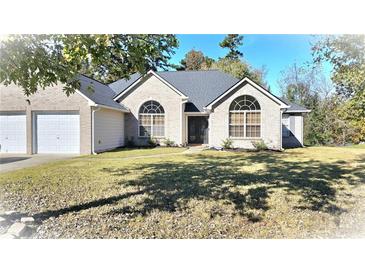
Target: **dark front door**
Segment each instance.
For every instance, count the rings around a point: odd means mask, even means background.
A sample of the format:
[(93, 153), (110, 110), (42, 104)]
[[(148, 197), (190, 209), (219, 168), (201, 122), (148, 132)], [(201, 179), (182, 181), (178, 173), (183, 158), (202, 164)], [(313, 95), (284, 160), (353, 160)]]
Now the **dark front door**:
[(204, 116), (188, 116), (188, 143), (191, 144), (204, 144), (208, 143), (208, 117)]

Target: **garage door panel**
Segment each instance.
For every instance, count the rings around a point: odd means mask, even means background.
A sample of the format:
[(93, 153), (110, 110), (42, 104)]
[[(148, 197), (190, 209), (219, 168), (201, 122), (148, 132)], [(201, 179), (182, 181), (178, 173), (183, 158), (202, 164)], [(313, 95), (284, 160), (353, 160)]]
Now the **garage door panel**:
[(80, 153), (80, 123), (79, 114), (65, 114), (57, 113), (51, 114), (37, 114), (37, 153)]
[(26, 115), (23, 113), (13, 113), (5, 114), (1, 113), (0, 116), (0, 152), (17, 153), (26, 153)]

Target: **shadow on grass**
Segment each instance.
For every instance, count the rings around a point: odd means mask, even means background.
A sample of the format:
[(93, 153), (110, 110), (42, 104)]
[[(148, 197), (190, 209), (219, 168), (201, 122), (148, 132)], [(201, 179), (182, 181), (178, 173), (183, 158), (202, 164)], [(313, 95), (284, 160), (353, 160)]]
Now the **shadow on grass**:
[[(345, 210), (336, 205), (336, 186), (339, 180), (344, 179), (351, 175), (351, 183), (364, 183), (363, 166), (351, 167), (342, 161), (327, 163), (316, 161), (304, 161), (290, 162), (285, 160), (285, 155), (279, 156), (275, 153), (260, 152), (262, 153), (235, 154), (225, 157), (217, 157), (197, 154), (187, 155), (189, 161), (172, 162), (168, 161), (131, 165), (122, 169), (103, 168), (101, 171), (121, 179), (117, 183), (123, 187), (134, 190), (119, 195), (101, 199), (57, 210), (39, 213), (33, 216), (42, 220), (51, 217), (56, 217), (66, 213), (75, 212), (101, 206), (114, 204), (131, 197), (138, 197), (133, 204), (112, 210), (109, 214), (129, 214), (133, 217), (139, 215), (147, 215), (154, 210), (173, 212), (177, 210), (185, 210), (191, 200), (210, 201), (221, 201), (234, 207), (236, 213), (253, 222), (262, 220), (264, 212), (269, 209), (268, 200), (272, 192), (277, 189), (283, 190), (286, 196), (294, 195), (299, 197), (298, 208), (316, 211), (320, 210), (335, 215), (341, 213)], [(246, 171), (248, 167), (263, 164), (260, 170)], [(126, 179), (128, 174), (140, 174), (137, 179)], [(212, 211), (211, 215), (220, 214)]]

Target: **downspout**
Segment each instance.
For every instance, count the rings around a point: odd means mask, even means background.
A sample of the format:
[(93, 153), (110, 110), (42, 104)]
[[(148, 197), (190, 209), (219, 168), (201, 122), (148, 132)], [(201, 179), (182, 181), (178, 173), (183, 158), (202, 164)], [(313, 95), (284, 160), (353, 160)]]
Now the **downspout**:
[(185, 138), (185, 134), (182, 133), (186, 133), (185, 122), (184, 104), (188, 101), (188, 98), (186, 97), (184, 97), (181, 102), (180, 109), (180, 120), (181, 124), (180, 129), (180, 142), (181, 146), (183, 146), (186, 140), (184, 140)]
[(95, 112), (99, 111), (100, 109), (101, 108), (96, 105), (95, 105), (91, 107), (92, 109), (92, 127), (91, 131), (92, 139), (91, 137), (92, 154), (96, 155), (97, 153), (95, 151)]

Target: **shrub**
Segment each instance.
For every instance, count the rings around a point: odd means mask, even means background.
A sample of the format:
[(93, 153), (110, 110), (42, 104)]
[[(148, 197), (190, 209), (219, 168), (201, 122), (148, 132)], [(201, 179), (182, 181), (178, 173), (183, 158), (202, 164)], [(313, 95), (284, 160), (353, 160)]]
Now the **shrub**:
[(167, 147), (171, 147), (175, 145), (175, 142), (174, 141), (169, 139), (170, 138), (168, 138), (164, 140), (164, 143)]
[(222, 147), (225, 149), (232, 149), (233, 147), (233, 142), (230, 138), (226, 138), (226, 139), (222, 141)]
[(157, 140), (153, 138), (149, 138), (148, 141), (148, 145), (151, 147), (156, 147), (158, 144)]
[(255, 149), (259, 151), (264, 150), (268, 150), (268, 148), (264, 141), (260, 140), (261, 141), (252, 141), (252, 145), (256, 148)]

